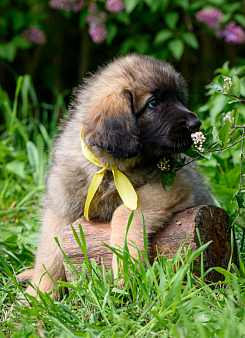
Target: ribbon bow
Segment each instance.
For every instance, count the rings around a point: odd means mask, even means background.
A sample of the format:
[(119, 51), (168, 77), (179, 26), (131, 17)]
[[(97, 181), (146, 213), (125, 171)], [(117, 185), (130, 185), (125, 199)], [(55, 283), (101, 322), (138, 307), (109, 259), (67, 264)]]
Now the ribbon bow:
[[(89, 221), (88, 213), (90, 204), (104, 176), (104, 172), (108, 169), (105, 165), (100, 164), (98, 159), (87, 146), (82, 139), (83, 127), (81, 133), (81, 142), (83, 154), (85, 158), (97, 166), (102, 167), (102, 169), (95, 173), (92, 179), (88, 192), (85, 204), (84, 213), (85, 218)], [(125, 206), (131, 210), (135, 210), (137, 207), (137, 195), (131, 183), (127, 177), (119, 170), (114, 168), (115, 169), (111, 169), (113, 174), (116, 188)]]

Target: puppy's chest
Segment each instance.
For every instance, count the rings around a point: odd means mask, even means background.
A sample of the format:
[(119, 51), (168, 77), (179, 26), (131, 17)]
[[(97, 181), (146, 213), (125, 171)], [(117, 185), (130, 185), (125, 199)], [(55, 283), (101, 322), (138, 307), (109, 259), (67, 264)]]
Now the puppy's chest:
[[(123, 203), (116, 188), (113, 175), (111, 171), (107, 170), (104, 175), (104, 177), (91, 203), (89, 213), (91, 218), (98, 219), (102, 221), (110, 221), (112, 217), (113, 213), (119, 205)], [(154, 181), (159, 175), (152, 175), (152, 173), (149, 175), (142, 175), (142, 171), (131, 174), (126, 174), (127, 177), (132, 184), (135, 190), (136, 190), (147, 183)]]
[(90, 218), (97, 219), (104, 221), (110, 221), (115, 210), (122, 202), (115, 185), (112, 172), (106, 171), (103, 179), (99, 187), (94, 196), (90, 206), (89, 212)]

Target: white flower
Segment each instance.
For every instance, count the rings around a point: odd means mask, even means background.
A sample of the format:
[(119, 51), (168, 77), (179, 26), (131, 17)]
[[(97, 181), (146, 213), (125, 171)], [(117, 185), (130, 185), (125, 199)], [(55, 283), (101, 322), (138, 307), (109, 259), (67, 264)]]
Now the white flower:
[(231, 117), (229, 116), (225, 116), (224, 119), (224, 121), (229, 120), (231, 123)]
[(200, 132), (193, 133), (192, 132), (191, 137), (193, 141), (195, 146), (199, 151), (203, 152), (204, 150), (204, 148), (202, 146), (206, 139), (206, 138), (203, 134), (203, 133), (199, 131)]

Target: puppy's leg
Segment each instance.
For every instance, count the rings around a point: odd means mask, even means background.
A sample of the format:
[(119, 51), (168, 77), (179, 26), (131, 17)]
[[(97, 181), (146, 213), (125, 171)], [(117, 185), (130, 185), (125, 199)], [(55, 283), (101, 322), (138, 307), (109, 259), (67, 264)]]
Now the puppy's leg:
[[(144, 253), (143, 228), (143, 220), (141, 210), (142, 210), (144, 217), (148, 242), (152, 235), (158, 231), (170, 218), (173, 214), (175, 212), (183, 210), (193, 205), (193, 196), (192, 189), (185, 182), (179, 183), (177, 178), (175, 183), (170, 191), (165, 191), (160, 184), (148, 184), (142, 187), (137, 191), (138, 199), (138, 207), (135, 211), (133, 219), (130, 226), (127, 238), (128, 243), (133, 242), (138, 249)], [(112, 247), (119, 247), (123, 248), (126, 228), (131, 211), (122, 204), (114, 212), (111, 224), (112, 229), (110, 242)], [(118, 272), (117, 260), (116, 255), (113, 256), (112, 266), (115, 278), (117, 276)], [(135, 258), (139, 257), (136, 249), (129, 244), (129, 248), (130, 254)]]
[(33, 275), (34, 269), (31, 269), (27, 270), (21, 273), (16, 276), (18, 283), (25, 284), (26, 282), (31, 280)]
[[(47, 273), (45, 274), (44, 264), (46, 271), (50, 269), (49, 273), (55, 282), (59, 280), (65, 280), (65, 275), (64, 268), (62, 263), (63, 257), (62, 253), (54, 239), (54, 237), (57, 237), (61, 246), (63, 241), (62, 234), (64, 226), (65, 226), (69, 220), (58, 215), (50, 208), (45, 210), (42, 224), (41, 229), (40, 241), (38, 247), (33, 275), (31, 282), (34, 286), (38, 286), (42, 292), (48, 292), (54, 287), (54, 283)], [(30, 293), (28, 294), (35, 296), (37, 292), (30, 285), (25, 292)]]

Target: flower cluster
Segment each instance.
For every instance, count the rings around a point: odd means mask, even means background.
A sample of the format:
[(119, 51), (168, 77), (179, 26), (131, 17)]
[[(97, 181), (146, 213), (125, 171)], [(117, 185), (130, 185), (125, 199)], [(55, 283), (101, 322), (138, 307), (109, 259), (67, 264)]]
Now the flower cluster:
[(203, 23), (207, 25), (210, 29), (217, 29), (220, 27), (221, 21), (223, 17), (223, 13), (217, 8), (214, 8), (210, 9), (204, 9), (197, 12), (195, 16), (198, 21)]
[(223, 122), (227, 121), (230, 121), (231, 123), (231, 117), (229, 116), (225, 116), (223, 120), (225, 121)]
[(227, 77), (228, 78), (224, 79), (225, 83), (226, 81), (230, 87), (233, 85), (231, 78)]
[(233, 88), (233, 84), (231, 78), (227, 77), (224, 79), (225, 85), (223, 85), (223, 87), (226, 92), (231, 92), (229, 91)]
[(241, 44), (245, 43), (245, 32), (242, 26), (237, 25), (234, 21), (232, 21), (225, 26), (224, 29), (221, 29), (221, 25), (223, 16), (224, 16), (222, 12), (217, 8), (213, 8), (211, 9), (204, 9), (197, 12), (195, 16), (198, 21), (203, 23), (207, 25), (208, 27), (216, 32), (216, 36), (220, 38), (224, 38), (226, 43), (235, 44)]
[(88, 7), (89, 14), (87, 17), (86, 21), (89, 26), (89, 34), (94, 42), (97, 44), (100, 44), (104, 42), (106, 38), (107, 34), (106, 25), (102, 22), (107, 19), (107, 14), (104, 12), (100, 12), (98, 8), (95, 3), (93, 3)]
[(234, 44), (241, 44), (245, 43), (245, 32), (243, 28), (235, 23), (236, 22), (232, 21), (225, 27), (225, 29), (218, 34), (225, 38), (225, 42), (227, 43)]
[(158, 162), (157, 167), (163, 171), (169, 171), (170, 169), (170, 163), (169, 165), (170, 160), (165, 158), (162, 159)]
[(38, 28), (32, 27), (34, 28), (29, 28), (24, 30), (23, 33), (23, 37), (27, 40), (33, 44), (40, 45), (42, 45), (46, 43), (47, 38), (43, 30), (42, 30)]
[(105, 8), (110, 12), (114, 13), (118, 13), (124, 11), (125, 7), (124, 8), (123, 0), (107, 0), (106, 5), (105, 3)]
[(58, 9), (68, 11), (72, 10), (75, 13), (79, 12), (81, 9), (85, 7), (86, 3), (85, 4), (85, 0), (52, 0), (49, 2), (49, 6), (54, 9)]
[(192, 133), (191, 136), (192, 139), (196, 148), (203, 153), (204, 149), (202, 146), (206, 139), (202, 132), (194, 132), (196, 133)]

